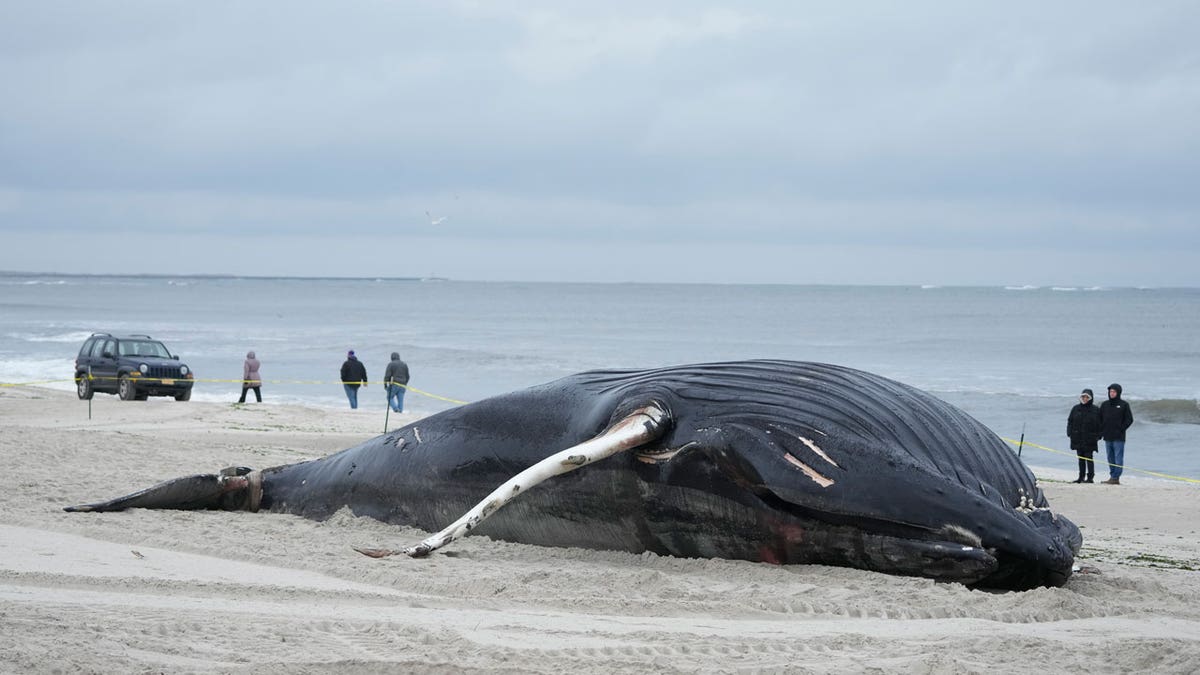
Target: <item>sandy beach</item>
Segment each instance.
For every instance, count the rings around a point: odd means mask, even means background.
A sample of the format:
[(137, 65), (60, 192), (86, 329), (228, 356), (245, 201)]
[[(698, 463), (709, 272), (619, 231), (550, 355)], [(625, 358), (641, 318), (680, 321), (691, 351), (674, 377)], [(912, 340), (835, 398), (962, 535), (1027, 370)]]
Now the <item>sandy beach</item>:
[[(62, 506), (117, 496), (171, 477), (240, 465), (260, 468), (326, 455), (381, 433), (384, 412), (170, 401), (124, 402), (102, 394), (89, 407), (69, 393), (32, 388), (0, 389), (0, 452), (9, 475), (0, 505), (0, 672), (522, 672), (1048, 672), (1197, 672), (1200, 657), (1200, 488), (1130, 476), (1119, 486), (1069, 484), (1061, 476), (1039, 475), (1054, 509), (1079, 523), (1085, 538), (1077, 573), (1065, 587), (1017, 593), (973, 591), (958, 585), (822, 566), (782, 566), (524, 546), (471, 536), (429, 559), (370, 559), (351, 551), (351, 546), (397, 546), (421, 539), (425, 533), (340, 513), (325, 523), (266, 513), (144, 511), (101, 514), (64, 513)], [(390, 419), (392, 428), (414, 420), (404, 415)]]

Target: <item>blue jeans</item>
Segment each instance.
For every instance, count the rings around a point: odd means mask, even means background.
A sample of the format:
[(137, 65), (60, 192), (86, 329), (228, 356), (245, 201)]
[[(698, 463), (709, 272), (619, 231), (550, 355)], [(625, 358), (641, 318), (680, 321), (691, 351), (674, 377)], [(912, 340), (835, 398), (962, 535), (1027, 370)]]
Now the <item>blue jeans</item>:
[(359, 385), (344, 384), (344, 389), (350, 404), (350, 409), (356, 409), (358, 406), (357, 396)]
[(1119, 479), (1123, 472), (1125, 440), (1119, 440), (1109, 441), (1105, 441), (1108, 462), (1110, 470), (1110, 478)]
[(388, 402), (393, 412), (403, 412), (403, 402), (405, 391), (405, 387), (398, 384), (389, 384), (386, 391)]

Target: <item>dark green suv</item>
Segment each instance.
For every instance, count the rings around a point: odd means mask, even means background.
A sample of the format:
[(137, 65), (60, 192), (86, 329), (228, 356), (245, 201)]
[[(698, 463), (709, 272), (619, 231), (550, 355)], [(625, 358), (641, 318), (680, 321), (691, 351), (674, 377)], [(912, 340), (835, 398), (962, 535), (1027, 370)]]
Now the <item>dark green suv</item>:
[(193, 384), (193, 374), (187, 365), (180, 362), (178, 355), (172, 355), (162, 343), (145, 335), (114, 335), (107, 333), (94, 333), (83, 343), (75, 363), (75, 376), (78, 398), (90, 400), (95, 392), (118, 394), (121, 400), (144, 400), (149, 396), (172, 396), (179, 401), (190, 400)]

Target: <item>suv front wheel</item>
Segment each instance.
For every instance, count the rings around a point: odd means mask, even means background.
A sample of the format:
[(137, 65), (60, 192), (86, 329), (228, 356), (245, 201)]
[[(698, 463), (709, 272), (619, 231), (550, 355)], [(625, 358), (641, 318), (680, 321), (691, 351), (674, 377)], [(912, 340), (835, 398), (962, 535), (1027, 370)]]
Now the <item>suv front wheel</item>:
[(89, 376), (85, 373), (77, 374), (77, 395), (80, 400), (88, 400), (93, 398), (94, 393)]
[(131, 401), (136, 399), (136, 388), (128, 374), (122, 374), (119, 379), (118, 386), (118, 394), (120, 399), (124, 401)]

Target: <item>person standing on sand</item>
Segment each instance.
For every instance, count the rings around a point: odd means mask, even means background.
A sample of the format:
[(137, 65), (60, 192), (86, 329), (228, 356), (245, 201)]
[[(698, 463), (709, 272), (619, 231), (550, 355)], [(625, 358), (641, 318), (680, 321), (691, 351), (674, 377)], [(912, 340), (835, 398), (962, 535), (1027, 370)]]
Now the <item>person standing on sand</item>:
[(398, 413), (403, 412), (403, 403), (405, 391), (410, 378), (408, 366), (400, 357), (397, 352), (393, 352), (389, 363), (386, 368), (383, 380), (385, 384), (388, 403), (392, 411)]
[(1073, 483), (1094, 483), (1094, 457), (1101, 434), (1101, 416), (1099, 408), (1093, 405), (1093, 391), (1085, 388), (1080, 395), (1080, 402), (1073, 407), (1069, 414), (1067, 425), (1067, 434), (1070, 439), (1070, 446), (1077, 454), (1079, 465), (1079, 476)]
[(1106, 450), (1110, 473), (1110, 478), (1102, 483), (1112, 485), (1119, 485), (1124, 465), (1124, 453), (1126, 437), (1126, 430), (1133, 424), (1133, 416), (1130, 407), (1121, 397), (1123, 389), (1119, 383), (1113, 383), (1108, 386), (1108, 399), (1101, 404), (1100, 409), (1102, 425), (1102, 435), (1106, 443)]
[(340, 375), (351, 409), (356, 409), (358, 388), (367, 385), (367, 374), (365, 366), (357, 358), (354, 351), (350, 350), (347, 354), (347, 358), (341, 368)]
[(261, 388), (261, 377), (259, 371), (261, 365), (259, 360), (257, 359), (254, 351), (249, 351), (244, 362), (242, 387), (241, 396), (238, 402), (245, 403), (248, 389), (253, 389), (258, 403), (262, 403)]

